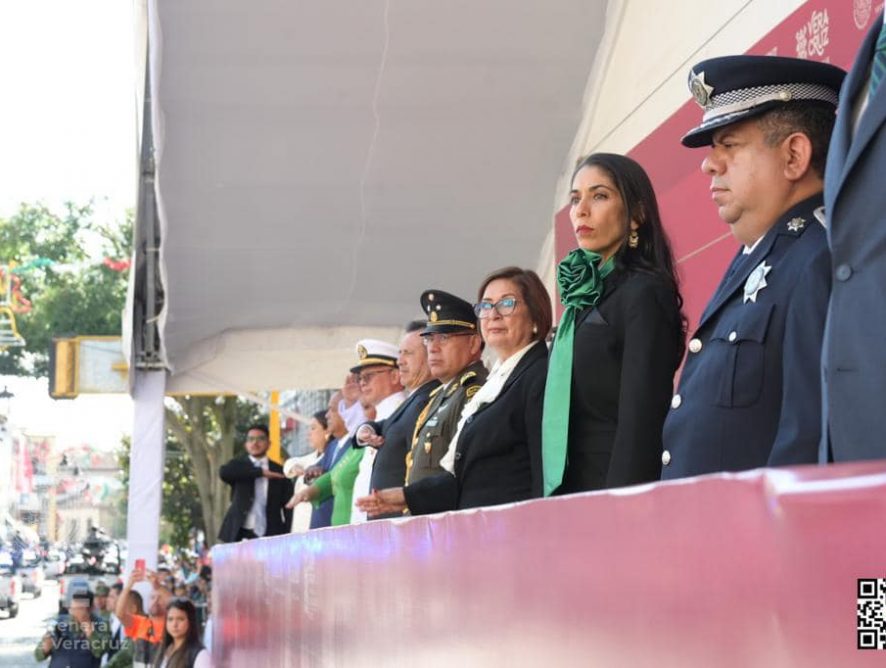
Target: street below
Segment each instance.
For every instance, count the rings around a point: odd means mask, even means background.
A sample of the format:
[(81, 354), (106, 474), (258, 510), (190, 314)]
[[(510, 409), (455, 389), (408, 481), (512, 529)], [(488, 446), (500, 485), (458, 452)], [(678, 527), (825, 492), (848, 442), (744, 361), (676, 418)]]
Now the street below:
[(58, 584), (53, 580), (47, 580), (44, 584), (42, 594), (39, 598), (32, 598), (32, 594), (25, 594), (21, 596), (18, 616), (14, 618), (7, 618), (4, 614), (0, 616), (0, 666), (7, 668), (32, 668), (46, 663), (37, 664), (33, 653), (37, 643), (50, 626), (57, 613), (58, 607)]

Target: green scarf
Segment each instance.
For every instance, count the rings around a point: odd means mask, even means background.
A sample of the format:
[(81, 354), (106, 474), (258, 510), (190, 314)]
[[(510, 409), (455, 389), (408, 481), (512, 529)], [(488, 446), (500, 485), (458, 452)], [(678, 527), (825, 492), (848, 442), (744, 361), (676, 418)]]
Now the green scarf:
[(565, 309), (557, 331), (550, 356), (545, 390), (542, 426), (544, 496), (548, 496), (561, 484), (566, 465), (569, 428), (573, 358), (573, 344), (576, 315), (585, 308), (596, 305), (603, 293), (603, 281), (614, 269), (614, 256), (600, 266), (601, 255), (578, 248), (569, 254), (558, 264), (557, 279), (562, 303)]

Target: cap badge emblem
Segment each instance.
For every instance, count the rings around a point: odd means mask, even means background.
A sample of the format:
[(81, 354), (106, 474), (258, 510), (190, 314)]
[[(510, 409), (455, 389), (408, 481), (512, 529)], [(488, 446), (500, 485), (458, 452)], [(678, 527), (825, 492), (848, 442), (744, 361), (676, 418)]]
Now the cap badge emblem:
[(705, 82), (705, 72), (697, 74), (693, 71), (689, 81), (689, 88), (696, 101), (702, 108), (708, 108), (711, 102), (711, 98), (714, 88)]
[(431, 311), (430, 314), (430, 318), (431, 322), (435, 322), (438, 320), (438, 316), (436, 311)]

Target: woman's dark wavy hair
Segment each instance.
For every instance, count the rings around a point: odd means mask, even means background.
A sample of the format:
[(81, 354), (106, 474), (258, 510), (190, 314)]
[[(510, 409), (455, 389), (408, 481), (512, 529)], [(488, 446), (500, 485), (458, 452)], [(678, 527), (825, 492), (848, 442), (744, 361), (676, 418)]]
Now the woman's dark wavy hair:
[(680, 317), (681, 337), (678, 364), (684, 351), (687, 320), (682, 311), (683, 303), (670, 243), (662, 223), (654, 190), (651, 181), (642, 166), (632, 159), (623, 155), (608, 153), (593, 153), (579, 160), (572, 176), (573, 181), (580, 170), (586, 167), (596, 167), (603, 170), (609, 176), (619, 193), (624, 204), (628, 226), (631, 220), (637, 223), (639, 240), (637, 248), (631, 248), (627, 242), (627, 233), (615, 256), (616, 266), (649, 272), (660, 276), (672, 285)]
[[(182, 646), (171, 655), (167, 664), (167, 668), (192, 668), (189, 661), (192, 648), (203, 647), (200, 637), (200, 631), (194, 604), (186, 598), (172, 598), (168, 604), (166, 614), (173, 609), (178, 609), (186, 614), (188, 621), (188, 631), (185, 641)], [(163, 657), (168, 647), (174, 642), (165, 625), (162, 643), (158, 650), (154, 666), (159, 667), (162, 663)]]
[(312, 418), (316, 420), (320, 424), (324, 431), (328, 431), (328, 422), (326, 416), (327, 410), (321, 410), (313, 413)]

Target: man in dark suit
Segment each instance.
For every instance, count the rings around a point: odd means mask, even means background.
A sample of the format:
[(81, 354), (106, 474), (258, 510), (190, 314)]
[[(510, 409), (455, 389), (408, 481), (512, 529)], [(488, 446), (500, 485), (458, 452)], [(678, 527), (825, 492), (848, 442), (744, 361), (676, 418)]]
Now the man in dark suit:
[[(370, 446), (379, 449), (373, 465), (370, 490), (404, 486), (406, 477), (406, 458), (411, 448), (413, 435), (419, 414), (429, 401), (429, 395), (441, 383), (432, 377), (427, 361), (427, 353), (420, 335), (425, 326), (425, 321), (417, 320), (408, 324), (399, 346), (398, 367), (402, 384), (409, 394), (392, 415), (382, 421), (368, 422), (357, 429), (356, 442), (358, 447)], [(368, 519), (381, 519), (400, 516), (401, 512), (371, 516)]]
[(828, 313), (822, 362), (824, 430), (819, 457), (820, 462), (859, 460), (886, 457), (886, 413), (883, 409), (883, 398), (886, 392), (886, 306), (882, 294), (886, 284), (886, 199), (883, 188), (886, 165), (886, 35), (885, 16), (881, 15), (875, 22), (863, 43), (842, 89), (836, 125), (830, 147), (825, 178), (825, 203), (832, 256), (833, 284)]
[(721, 216), (742, 246), (709, 303), (690, 342), (678, 392), (674, 395), (663, 431), (662, 479), (716, 472), (816, 462), (821, 430), (819, 363), (830, 282), (830, 262), (823, 224), (823, 170), (843, 71), (825, 63), (766, 56), (738, 56), (711, 59), (695, 66), (690, 75), (690, 89), (704, 110), (703, 123), (682, 138), (687, 147), (710, 147), (701, 167), (711, 178), (711, 195)]
[(284, 476), (281, 465), (268, 459), (267, 452), (270, 444), (268, 428), (259, 424), (250, 426), (245, 441), (246, 454), (232, 459), (220, 468), (220, 478), (232, 487), (232, 501), (219, 532), (219, 541), (224, 542), (235, 542), (246, 539), (284, 534), (288, 532), (291, 525), (291, 511), (284, 506), (293, 494), (292, 482)]

